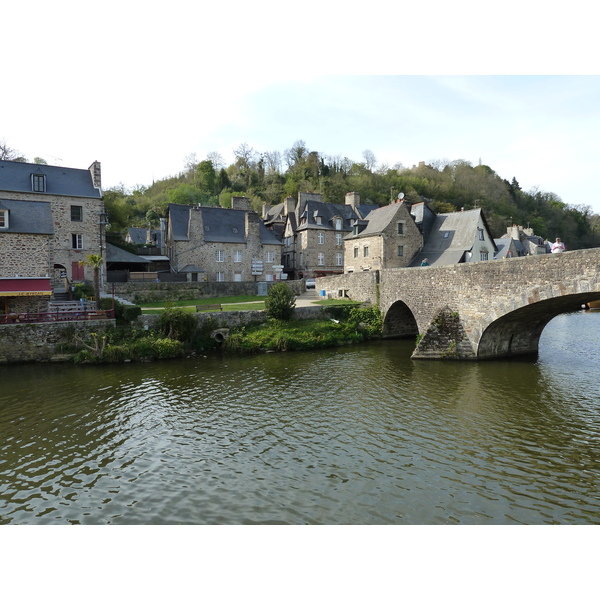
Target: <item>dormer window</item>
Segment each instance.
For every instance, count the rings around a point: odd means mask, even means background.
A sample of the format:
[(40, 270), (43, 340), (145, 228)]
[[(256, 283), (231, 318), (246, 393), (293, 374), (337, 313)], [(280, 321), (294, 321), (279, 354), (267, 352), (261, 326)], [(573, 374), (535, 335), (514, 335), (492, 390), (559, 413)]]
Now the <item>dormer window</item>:
[(342, 228), (342, 221), (340, 218), (336, 218), (334, 222), (335, 230), (341, 230)]
[(9, 225), (9, 211), (5, 209), (0, 209), (0, 229), (8, 229)]
[(46, 176), (42, 174), (37, 174), (35, 173), (31, 175), (32, 181), (32, 191), (37, 192), (46, 192)]

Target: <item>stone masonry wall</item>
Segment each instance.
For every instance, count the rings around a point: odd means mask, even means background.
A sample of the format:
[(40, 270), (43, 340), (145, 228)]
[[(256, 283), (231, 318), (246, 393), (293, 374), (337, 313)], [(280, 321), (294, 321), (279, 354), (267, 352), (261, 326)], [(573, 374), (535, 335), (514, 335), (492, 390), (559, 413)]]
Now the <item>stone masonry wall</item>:
[[(258, 295), (259, 282), (179, 282), (175, 283), (163, 282), (137, 282), (131, 281), (126, 283), (114, 283), (114, 291), (116, 296), (135, 303), (183, 300), (193, 300), (197, 299), (247, 295)], [(297, 280), (283, 282), (293, 289), (294, 294), (298, 295), (304, 291), (304, 282)], [(111, 294), (113, 284), (109, 284), (107, 292)], [(257, 296), (257, 300), (264, 299), (264, 296)], [(274, 284), (269, 282), (267, 288)]]
[(66, 343), (75, 331), (79, 330), (92, 331), (103, 331), (107, 328), (115, 325), (115, 320), (105, 320), (101, 321), (84, 321), (52, 323), (29, 323), (5, 325), (0, 325), (0, 366), (14, 363), (31, 362), (45, 362), (64, 361), (70, 359), (70, 355), (63, 354), (60, 350), (60, 345)]

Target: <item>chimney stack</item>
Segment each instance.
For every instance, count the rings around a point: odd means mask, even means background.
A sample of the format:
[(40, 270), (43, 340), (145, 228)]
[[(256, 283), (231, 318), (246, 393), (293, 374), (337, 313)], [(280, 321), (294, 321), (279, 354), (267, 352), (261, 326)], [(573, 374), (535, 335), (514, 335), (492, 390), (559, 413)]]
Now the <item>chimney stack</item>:
[(95, 161), (90, 165), (89, 169), (91, 173), (92, 177), (93, 186), (98, 189), (101, 189), (101, 162)]
[(360, 204), (360, 196), (361, 195), (356, 192), (348, 192), (345, 197), (345, 204), (352, 206), (355, 210)]

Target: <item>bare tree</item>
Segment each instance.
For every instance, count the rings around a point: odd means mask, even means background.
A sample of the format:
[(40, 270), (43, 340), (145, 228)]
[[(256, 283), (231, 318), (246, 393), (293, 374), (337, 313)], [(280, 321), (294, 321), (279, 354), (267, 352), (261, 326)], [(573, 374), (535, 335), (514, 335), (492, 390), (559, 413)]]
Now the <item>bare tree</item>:
[(377, 162), (376, 158), (374, 154), (371, 150), (368, 149), (363, 151), (362, 155), (364, 159), (366, 170), (372, 171), (375, 169)]
[(17, 162), (26, 162), (25, 157), (17, 150), (13, 148), (9, 147), (3, 138), (0, 142), (0, 160), (3, 160)]
[(184, 166), (187, 172), (188, 171), (193, 171), (196, 167), (198, 163), (196, 155), (196, 153), (191, 153), (185, 157), (184, 160)]
[(264, 152), (264, 158), (266, 165), (266, 171), (267, 175), (276, 174), (280, 174), (281, 170), (282, 161), (280, 152), (276, 150), (272, 152)]
[(284, 154), (284, 158), (287, 164), (288, 168), (292, 168), (305, 160), (309, 153), (306, 143), (302, 140), (296, 140), (291, 148), (285, 150)]
[(226, 164), (225, 161), (219, 152), (214, 151), (207, 153), (207, 160), (210, 160), (212, 164), (215, 171), (219, 171), (220, 169), (225, 168)]
[(240, 144), (238, 148), (233, 150), (234, 156), (242, 165), (247, 167), (251, 166), (255, 159), (256, 155), (256, 151), (250, 146), (245, 142)]

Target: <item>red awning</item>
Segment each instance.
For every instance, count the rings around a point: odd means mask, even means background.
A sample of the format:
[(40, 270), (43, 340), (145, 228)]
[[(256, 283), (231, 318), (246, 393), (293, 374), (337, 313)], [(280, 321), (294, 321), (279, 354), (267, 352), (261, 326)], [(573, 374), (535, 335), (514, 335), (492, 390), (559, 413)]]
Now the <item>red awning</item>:
[(15, 278), (0, 278), (0, 296), (27, 296), (52, 295), (50, 282), (50, 278), (40, 278), (19, 277)]

